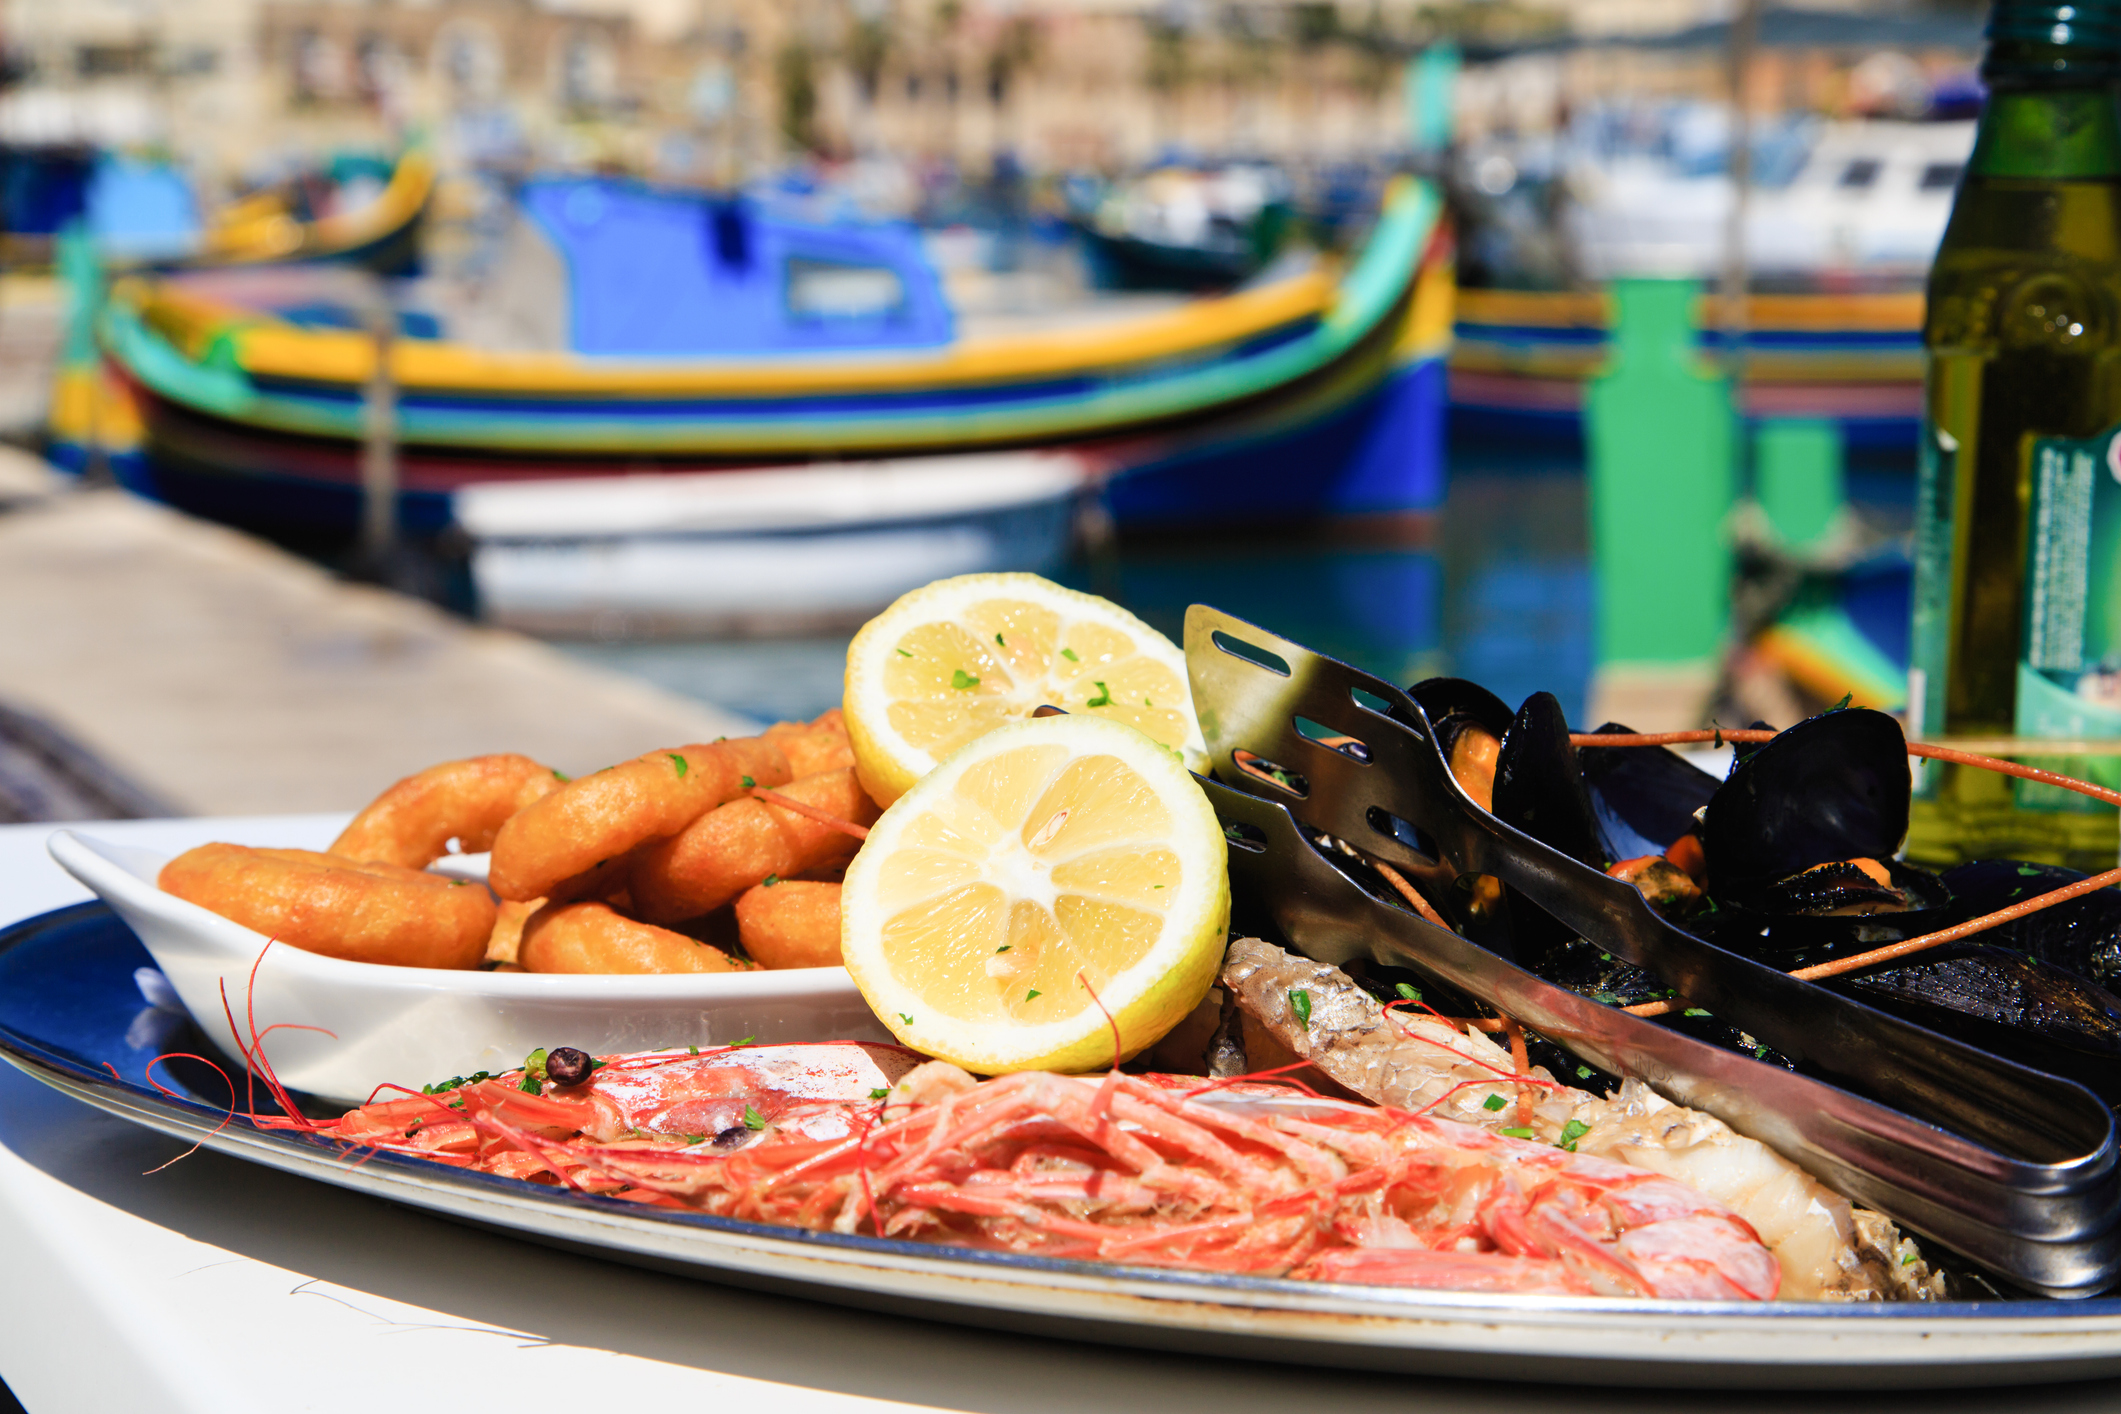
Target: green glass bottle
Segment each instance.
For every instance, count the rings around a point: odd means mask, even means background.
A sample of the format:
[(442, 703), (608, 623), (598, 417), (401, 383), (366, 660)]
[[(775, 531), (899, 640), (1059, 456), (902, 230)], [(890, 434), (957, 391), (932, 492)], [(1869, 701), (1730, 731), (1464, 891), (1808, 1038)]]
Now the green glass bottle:
[[(1909, 706), (1911, 736), (1934, 738), (2121, 739), (2121, 695), (2107, 706), (2109, 675), (2121, 685), (2121, 581), (2113, 571), (2120, 540), (2121, 466), (2112, 436), (2121, 423), (2121, 0), (2063, 4), (1997, 0), (1982, 74), (1990, 93), (1929, 283), (1925, 336), (1929, 365), (1916, 510), (1916, 562)], [(2001, 856), (2110, 869), (2121, 837), (2113, 809), (1985, 772), (1930, 764), (1922, 774), (1908, 852), (1926, 863)], [(2121, 772), (2121, 756), (2063, 752), (2023, 759), (2072, 774), (2105, 777)]]

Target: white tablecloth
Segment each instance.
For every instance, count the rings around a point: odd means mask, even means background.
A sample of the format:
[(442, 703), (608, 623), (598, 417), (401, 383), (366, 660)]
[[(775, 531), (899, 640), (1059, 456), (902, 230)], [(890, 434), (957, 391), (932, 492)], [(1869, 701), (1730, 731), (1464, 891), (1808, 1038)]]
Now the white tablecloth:
[[(32, 1414), (90, 1411), (346, 1411), (607, 1411), (872, 1411), (909, 1408), (1045, 1414), (1049, 1411), (1358, 1414), (1368, 1411), (1613, 1414), (1712, 1407), (1720, 1414), (1778, 1411), (2111, 1410), (2121, 1401), (2116, 1385), (1880, 1396), (1662, 1393), (1461, 1382), (1166, 1355), (991, 1333), (737, 1290), (542, 1248), (203, 1151), (152, 1174), (184, 1146), (90, 1109), (0, 1065), (0, 1373)], [(344, 817), (99, 824), (86, 833), (174, 851), (209, 838), (321, 848)], [(86, 898), (42, 851), (49, 826), (0, 827), (0, 923)]]

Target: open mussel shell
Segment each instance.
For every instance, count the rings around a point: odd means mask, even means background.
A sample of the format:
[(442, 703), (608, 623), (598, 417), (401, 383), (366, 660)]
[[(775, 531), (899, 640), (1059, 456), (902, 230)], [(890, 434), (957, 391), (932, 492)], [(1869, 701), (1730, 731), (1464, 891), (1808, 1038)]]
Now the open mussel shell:
[(1818, 864), (1861, 858), (1885, 860), (1897, 853), (1908, 831), (1911, 783), (1905, 740), (1898, 721), (1881, 712), (1857, 708), (1827, 712), (1783, 732), (1739, 764), (1704, 807), (1700, 835), (1707, 861), (1707, 892), (1719, 908), (1759, 909), (1771, 887)]
[[(1959, 920), (1950, 889), (1937, 874), (1886, 857), (1871, 861), (1884, 867), (1892, 889), (1906, 905), (1894, 911), (1831, 914), (1826, 908), (1865, 906), (1882, 893), (1868, 879), (1839, 891), (1830, 880), (1817, 887), (1800, 886), (1797, 876), (1760, 891), (1755, 897), (1762, 906), (1753, 908), (1722, 906), (1686, 926), (1725, 949), (1747, 955), (1783, 970), (1792, 970), (1879, 947), (1947, 927)], [(1777, 905), (1813, 907), (1817, 912), (1767, 911)]]
[(1496, 774), (1493, 814), (1502, 821), (1594, 869), (1603, 870), (1608, 861), (1563, 710), (1554, 695), (1542, 692), (1528, 697), (1503, 738)]
[[(1594, 869), (1603, 871), (1607, 863), (1593, 810), (1569, 737), (1569, 728), (1557, 698), (1547, 692), (1528, 697), (1504, 736), (1496, 770), (1493, 813), (1501, 821)], [(1513, 889), (1508, 891), (1512, 946), (1517, 961), (1543, 975), (1545, 961), (1577, 934)]]
[(1515, 715), (1499, 697), (1477, 683), (1458, 678), (1430, 678), (1408, 688), (1408, 694), (1422, 710), (1438, 733), (1438, 744), (1448, 758), (1455, 733), (1467, 726), (1479, 726), (1499, 739), (1507, 732)]
[[(1979, 935), (1984, 943), (2013, 948), (2111, 989), (2121, 974), (2121, 889), (2107, 888), (2034, 913)], [(2012, 860), (1981, 860), (1957, 866), (1941, 876), (1953, 895), (1951, 923), (1964, 922), (2080, 881), (2089, 876), (2073, 870)]]
[[(1585, 747), (1577, 754), (1608, 857), (1616, 861), (1661, 853), (1695, 827), (1695, 814), (1705, 806), (1723, 782), (1677, 753), (1662, 747)], [(1610, 721), (1595, 730), (1601, 735), (1632, 734), (1634, 729)]]

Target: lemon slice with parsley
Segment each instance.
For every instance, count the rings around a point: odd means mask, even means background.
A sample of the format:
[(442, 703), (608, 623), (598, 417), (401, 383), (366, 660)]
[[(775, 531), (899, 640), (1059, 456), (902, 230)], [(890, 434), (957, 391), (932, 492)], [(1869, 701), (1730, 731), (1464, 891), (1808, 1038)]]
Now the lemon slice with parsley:
[(1205, 745), (1194, 716), (1184, 655), (1168, 638), (1115, 604), (1027, 573), (986, 573), (939, 580), (902, 597), (862, 629), (848, 649), (843, 710), (862, 784), (879, 803), (888, 804), (959, 747), (1009, 721), (1027, 718), (1042, 705), (1125, 722), (1199, 766), (1205, 762)]
[(1036, 1069), (1084, 1071), (1114, 1064), (1114, 1026), (1122, 1060), (1161, 1039), (1201, 1002), (1222, 964), (1230, 907), (1225, 836), (1209, 801), (1183, 765), (1131, 725), (1092, 716), (1058, 716), (1002, 725), (971, 742), (918, 782), (882, 816), (846, 874), (842, 895), (842, 960), (884, 1026), (910, 1046), (984, 1075)]

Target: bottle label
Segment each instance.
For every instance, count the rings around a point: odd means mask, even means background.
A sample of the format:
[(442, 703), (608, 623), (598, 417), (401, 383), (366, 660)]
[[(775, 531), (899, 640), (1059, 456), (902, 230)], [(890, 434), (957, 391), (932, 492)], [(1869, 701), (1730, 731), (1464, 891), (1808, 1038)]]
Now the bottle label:
[(1946, 682), (1956, 487), (1960, 446), (1941, 428), (1925, 427), (1918, 468), (1915, 519), (1916, 534), (1913, 615), (1911, 629), (1911, 671), (1908, 727), (1910, 736), (1920, 738), (1927, 731), (1942, 731), (1944, 724), (1943, 696)]
[[(1954, 517), (1960, 447), (1950, 433), (1926, 423), (1920, 445), (1916, 495), (1913, 594), (1906, 729), (1911, 740), (1944, 730), (1944, 696), (1947, 679)], [(1934, 788), (1926, 772), (1916, 771), (1916, 791), (1926, 795)]]
[[(2018, 665), (2014, 730), (2018, 736), (2053, 739), (2121, 739), (2121, 426), (2092, 439), (2042, 438), (2030, 450), (2022, 657)], [(2121, 756), (2075, 755), (2027, 762), (2112, 787), (2121, 784)], [(2076, 793), (2021, 780), (2015, 783), (2019, 806), (2026, 809), (2108, 809)]]

